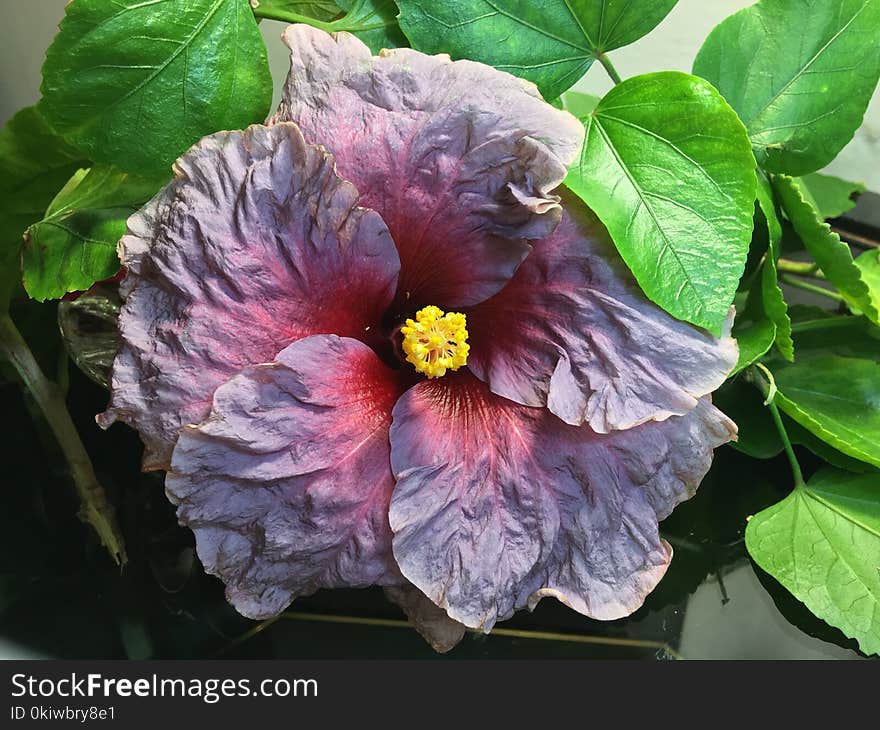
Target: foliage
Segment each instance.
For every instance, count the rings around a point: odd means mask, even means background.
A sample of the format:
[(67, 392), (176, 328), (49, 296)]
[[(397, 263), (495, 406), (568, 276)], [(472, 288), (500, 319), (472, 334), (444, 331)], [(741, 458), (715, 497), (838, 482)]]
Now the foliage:
[[(792, 463), (794, 491), (750, 519), (745, 543), (754, 560), (819, 617), (856, 639), (864, 652), (879, 653), (880, 449), (880, 250), (855, 251), (826, 221), (848, 213), (865, 186), (820, 173), (855, 134), (880, 77), (880, 0), (762, 0), (726, 19), (710, 33), (694, 61), (693, 75), (665, 70), (621, 80), (608, 54), (645, 36), (670, 15), (676, 0), (545, 0), (539, 4), (520, 0), (343, 0), (308, 2), (301, 0), (72, 0), (43, 66), (42, 101), (17, 113), (0, 133), (0, 311), (4, 318), (11, 298), (57, 299), (117, 274), (116, 242), (126, 231), (126, 219), (170, 179), (172, 161), (205, 135), (265, 120), (273, 89), (258, 19), (308, 23), (326, 31), (354, 33), (374, 51), (403, 46), (486, 63), (530, 81), (544, 97), (582, 121), (586, 140), (565, 184), (596, 213), (646, 296), (675, 317), (721, 336), (732, 303), (738, 310), (734, 331), (741, 359), (715, 401), (740, 423), (739, 459), (768, 460), (785, 451)], [(601, 100), (571, 89), (597, 60), (616, 84)], [(825, 306), (808, 310), (788, 305), (793, 288), (807, 291)], [(811, 478), (802, 480), (798, 458), (823, 464)]]

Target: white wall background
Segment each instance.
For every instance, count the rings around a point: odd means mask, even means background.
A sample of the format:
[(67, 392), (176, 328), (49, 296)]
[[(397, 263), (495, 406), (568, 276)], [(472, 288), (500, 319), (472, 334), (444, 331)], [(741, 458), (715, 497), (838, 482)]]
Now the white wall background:
[[(67, 0), (0, 0), (0, 124), (4, 124), (19, 108), (34, 103), (39, 97), (40, 71), (43, 56), (55, 33)], [(693, 59), (703, 40), (717, 23), (737, 10), (752, 4), (752, 0), (681, 0), (660, 26), (636, 44), (613, 52), (610, 56), (623, 77), (659, 70), (690, 71)], [(865, 182), (871, 190), (880, 191), (880, 94), (875, 93), (863, 126), (828, 170), (840, 176)], [(269, 49), (270, 64), (279, 89), (287, 68), (287, 53), (279, 39), (283, 24), (264, 20), (261, 27)], [(577, 86), (579, 90), (602, 94), (612, 86), (600, 64), (596, 64)]]

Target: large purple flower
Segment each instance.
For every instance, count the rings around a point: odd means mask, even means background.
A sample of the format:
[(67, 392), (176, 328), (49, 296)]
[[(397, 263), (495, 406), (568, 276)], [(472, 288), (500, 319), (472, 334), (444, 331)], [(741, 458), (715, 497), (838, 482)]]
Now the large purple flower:
[(693, 493), (709, 466), (713, 448), (735, 437), (735, 426), (708, 401), (736, 361), (736, 345), (727, 333), (720, 340), (670, 317), (644, 298), (593, 214), (573, 196), (555, 192), (582, 142), (582, 125), (544, 102), (531, 84), (480, 64), (400, 49), (373, 56), (357, 38), (296, 25), (283, 34), (293, 57), (283, 103), (269, 125), (209, 136), (177, 161), (175, 180), (131, 220), (119, 250), (129, 273), (123, 284), (122, 347), (114, 365), (112, 402), (101, 425), (120, 419), (137, 427), (146, 445), (144, 468), (168, 469), (166, 488), (182, 523), (193, 528), (204, 568), (226, 582), (228, 598), (242, 614), (258, 619), (279, 613), (295, 598), (323, 587), (383, 585), (435, 647), (446, 650), (459, 639), (465, 626), (484, 630), (549, 594), (588, 616), (610, 620), (633, 612), (661, 579), (672, 552), (658, 534), (658, 521)]

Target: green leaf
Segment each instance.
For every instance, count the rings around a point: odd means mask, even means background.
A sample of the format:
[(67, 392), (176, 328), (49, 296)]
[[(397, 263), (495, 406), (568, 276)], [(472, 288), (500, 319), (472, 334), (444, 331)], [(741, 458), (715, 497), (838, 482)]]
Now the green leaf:
[(880, 74), (880, 0), (763, 0), (728, 17), (709, 34), (694, 63), (694, 73), (712, 81), (739, 114), (750, 134), (758, 163), (768, 171), (799, 176), (816, 170), (831, 162), (859, 128)]
[(859, 475), (828, 468), (815, 474), (806, 486), (798, 487), (783, 501), (755, 515), (748, 523), (745, 536), (747, 549), (758, 565), (773, 576), (816, 615), (858, 641), (862, 652), (880, 654), (880, 502), (880, 474)]
[(784, 417), (784, 424), (791, 442), (805, 447), (814, 454), (834, 467), (856, 473), (868, 473), (877, 472), (879, 468), (844, 454), (823, 441), (788, 417)]
[(868, 287), (870, 299), (875, 310), (880, 311), (880, 249), (875, 249), (864, 252), (855, 259), (855, 264), (860, 270), (862, 279)]
[(348, 32), (358, 36), (376, 55), (384, 48), (406, 47), (410, 44), (398, 25), (397, 18), (398, 9), (394, 0), (337, 0), (337, 16), (345, 14), (334, 19), (322, 18), (313, 9), (301, 7), (314, 5), (311, 3), (301, 3), (284, 0), (262, 0), (253, 9), (257, 16), (293, 23), (304, 23), (328, 32)]
[(755, 193), (754, 161), (743, 125), (720, 95), (704, 80), (678, 72), (661, 72), (631, 78), (614, 87), (584, 121), (586, 137), (580, 159), (571, 168), (565, 183), (597, 213), (647, 296), (674, 316), (719, 334), (743, 272), (752, 233)]
[(344, 13), (340, 3), (333, 2), (329, 0), (249, 0), (256, 15), (270, 17), (274, 14), (282, 13), (299, 15), (306, 19), (312, 19), (324, 22), (331, 21)]
[(730, 374), (731, 377), (764, 356), (773, 345), (776, 337), (776, 327), (773, 322), (768, 319), (760, 319), (742, 326), (738, 324), (733, 328), (733, 335), (739, 345), (739, 358), (736, 366)]
[(585, 117), (593, 112), (600, 102), (601, 98), (595, 95), (570, 90), (563, 93), (559, 98), (552, 103), (559, 108), (567, 111), (573, 115), (579, 118)]
[(873, 360), (824, 353), (820, 350), (815, 354), (804, 357), (802, 352), (794, 364), (768, 362), (779, 390), (774, 400), (780, 409), (814, 435), (843, 453), (861, 461), (880, 467), (880, 364)]
[[(741, 377), (729, 380), (713, 394), (713, 403), (738, 425), (738, 439), (729, 445), (755, 459), (770, 459), (783, 452), (783, 444), (771, 415), (758, 390)], [(835, 467), (857, 473), (877, 472), (877, 467), (844, 454), (818, 438), (795, 421), (783, 414), (784, 427), (792, 443), (803, 446), (820, 458)]]
[(810, 194), (814, 203), (822, 218), (827, 219), (837, 218), (853, 208), (856, 204), (852, 197), (865, 192), (865, 184), (848, 181), (834, 176), (818, 173), (812, 173), (801, 178), (802, 184)]
[(50, 298), (59, 298), (68, 292), (86, 290), (97, 281), (113, 276), (120, 268), (115, 245), (125, 232), (127, 218), (159, 189), (166, 179), (137, 177), (106, 166), (95, 166), (88, 170), (78, 170), (52, 202), (43, 219), (28, 229), (22, 254), (22, 265), (25, 287), (31, 297), (40, 301)]
[(781, 251), (782, 229), (777, 212), (770, 183), (763, 174), (758, 173), (757, 199), (760, 209), (765, 218), (769, 239), (769, 247), (761, 273), (761, 286), (764, 311), (775, 326), (775, 342), (781, 354), (791, 362), (794, 358), (794, 344), (792, 340), (792, 330), (786, 301), (778, 280), (777, 263)]
[(394, 0), (339, 0), (338, 4), (346, 11), (346, 15), (330, 24), (329, 31), (334, 32), (344, 31), (352, 33), (365, 43), (375, 55), (384, 48), (407, 47), (409, 44), (397, 21), (398, 8)]
[(54, 133), (35, 107), (28, 107), (17, 113), (0, 132), (0, 313), (5, 312), (10, 299), (20, 282), (19, 255), (25, 230), (32, 223), (40, 219), (54, 196), (83, 162), (81, 155)]
[(72, 0), (44, 63), (41, 109), (55, 129), (97, 162), (108, 163), (139, 174), (167, 171), (171, 162), (203, 136), (218, 130), (239, 128), (264, 120), (271, 102), (272, 86), (265, 49), (248, 0)]
[(836, 315), (817, 307), (806, 307), (801, 305), (790, 307), (798, 352), (806, 356), (822, 353), (829, 353), (850, 357), (873, 360), (880, 363), (880, 328), (873, 324), (865, 316)]
[(636, 4), (629, 0), (547, 0), (537, 3), (526, 0), (398, 0), (400, 26), (415, 48), (430, 53), (447, 52), (455, 58), (467, 58), (483, 62), (535, 82), (546, 99), (554, 99), (580, 79), (590, 67), (597, 55), (630, 44), (647, 34), (662, 21), (675, 5), (678, 0), (642, 0)]
[(819, 212), (810, 202), (809, 193), (800, 180), (783, 175), (773, 176), (773, 185), (780, 198), (785, 212), (813, 258), (827, 278), (840, 292), (847, 302), (862, 312), (874, 323), (880, 322), (880, 311), (872, 302), (868, 285), (863, 278), (859, 267), (855, 265), (849, 248), (822, 218)]

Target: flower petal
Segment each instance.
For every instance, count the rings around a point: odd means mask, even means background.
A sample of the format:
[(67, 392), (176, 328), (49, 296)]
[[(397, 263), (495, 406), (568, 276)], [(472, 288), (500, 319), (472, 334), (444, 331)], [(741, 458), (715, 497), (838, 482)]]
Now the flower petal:
[(283, 39), (291, 49), (291, 69), (276, 120), (297, 122), (309, 142), (325, 144), (336, 156), (340, 174), (357, 186), (366, 204), (381, 213), (391, 231), (401, 256), (400, 296), (415, 308), (432, 303), (446, 308), (476, 303), (499, 291), (530, 249), (522, 239), (547, 236), (560, 218), (558, 198), (550, 192), (560, 183), (583, 142), (583, 126), (572, 116), (543, 102), (534, 85), (480, 63), (450, 60), (446, 55), (429, 56), (410, 49), (393, 49), (374, 58), (364, 43), (348, 33), (328, 34), (299, 23), (285, 29)]
[(452, 619), (412, 584), (406, 583), (398, 586), (386, 586), (384, 590), (387, 597), (402, 608), (409, 621), (416, 630), (437, 653), (447, 653), (463, 639), (466, 629), (464, 625)]
[(505, 289), (493, 298), (466, 312), (471, 350), (468, 365), (496, 393), (524, 405), (547, 406), (565, 422), (576, 425), (588, 423), (593, 430), (604, 433), (686, 413), (696, 406), (699, 398), (717, 389), (737, 362), (738, 349), (728, 324), (721, 339), (670, 316), (644, 297), (595, 215), (572, 194), (564, 193), (565, 212), (561, 223), (549, 238), (534, 243), (534, 249)]
[(606, 435), (563, 423), (547, 410), (518, 405), (489, 392), (485, 385), (467, 373), (420, 383), (404, 394), (395, 406), (391, 431), (391, 462), (397, 482), (389, 510), (394, 554), (403, 575), (457, 621), (488, 632), (496, 622), (550, 594), (583, 614), (599, 619), (617, 619), (636, 610), (666, 571), (672, 549), (659, 537), (658, 524), (680, 502), (693, 494), (710, 465), (713, 448), (735, 437), (735, 425), (704, 398), (689, 414)]
[(271, 127), (254, 126), (243, 132), (224, 132), (203, 139), (177, 162), (174, 181), (128, 221), (129, 232), (120, 242), (120, 256), (129, 273), (122, 286), (127, 297), (120, 319), (122, 346), (114, 364), (111, 407), (97, 419), (104, 428), (118, 418), (138, 428), (146, 446), (144, 468), (167, 468), (178, 432), (185, 424), (198, 423), (209, 413), (212, 391), (243, 366), (269, 361), (288, 344), (310, 334), (331, 333), (363, 339), (377, 325), (395, 290), (399, 260), (387, 229), (377, 213), (360, 208), (356, 189), (335, 174), (333, 158), (321, 149), (307, 145), (294, 124)]
[(356, 340), (320, 335), (300, 340), (279, 353), (274, 362), (247, 368), (216, 389), (211, 416), (198, 426), (190, 426), (181, 433), (166, 482), (167, 495), (178, 507), (178, 519), (195, 531), (198, 553), (206, 571), (221, 578), (227, 585), (227, 597), (240, 613), (255, 619), (276, 615), (298, 596), (314, 592), (318, 588), (400, 583), (400, 577), (391, 555), (387, 509), (394, 484), (390, 469), (388, 431), (392, 406), (402, 390), (395, 372), (383, 364), (369, 347)]

